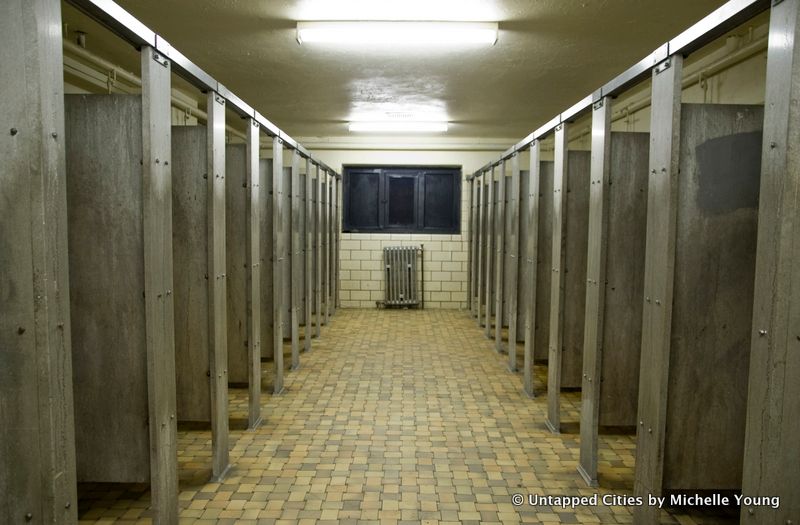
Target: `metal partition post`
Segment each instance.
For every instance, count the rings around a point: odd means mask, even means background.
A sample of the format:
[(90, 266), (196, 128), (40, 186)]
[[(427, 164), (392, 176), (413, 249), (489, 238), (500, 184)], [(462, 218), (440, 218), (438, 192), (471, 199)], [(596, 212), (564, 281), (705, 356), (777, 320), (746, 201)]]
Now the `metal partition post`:
[[(143, 187), (144, 253), (148, 378), (148, 392), (151, 464), (151, 483), (152, 505), (158, 519), (172, 523), (177, 522), (177, 500), (175, 495), (178, 489), (176, 438), (177, 433), (174, 328), (173, 284), (171, 145), (170, 98), (171, 74), (170, 63), (150, 47), (144, 47), (141, 54), (142, 69), (143, 133)], [(220, 230), (224, 238), (224, 209), (225, 195), (223, 186), (219, 198), (223, 206)], [(220, 337), (224, 345), (227, 339), (223, 316)], [(223, 413), (226, 420), (223, 441), (227, 447), (227, 405)], [(223, 345), (221, 364), (227, 366), (227, 355)], [(227, 402), (227, 375), (222, 384)], [(220, 252), (224, 267), (225, 255), (224, 243)], [(224, 299), (220, 310), (225, 313)], [(227, 465), (227, 455), (221, 463)]]
[(212, 451), (213, 479), (221, 480), (225, 475), (229, 467), (228, 435), (227, 314), (225, 204), (225, 99), (215, 92), (209, 91), (207, 98), (208, 115), (207, 130), (207, 150), (208, 190), (207, 194), (208, 228), (209, 320), (209, 337), (211, 388)]
[(337, 177), (336, 182), (337, 189), (336, 214), (336, 223), (335, 236), (336, 240), (335, 263), (335, 279), (334, 277), (335, 294), (334, 303), (337, 308), (340, 306), (340, 248), (342, 225), (343, 188), (341, 177)]
[(567, 193), (568, 153), (567, 123), (562, 123), (555, 129), (555, 160), (553, 185), (552, 252), (551, 306), (550, 317), (547, 395), (548, 399), (548, 411), (546, 424), (553, 433), (560, 433), (560, 401), (564, 312), (563, 295), (564, 288), (565, 248), (566, 217)]
[(470, 177), (467, 181), (469, 185), (469, 204), (468, 229), (467, 242), (468, 246), (467, 267), (468, 271), (467, 282), (467, 307), (470, 312), (470, 316), (474, 314), (474, 303), (472, 295), (474, 288), (474, 279), (475, 275), (474, 266), (474, 258), (473, 249), (475, 245), (475, 228), (474, 224), (475, 216), (475, 183), (474, 178)]
[(800, 110), (796, 102), (800, 94), (800, 1), (785, 0), (772, 6), (770, 26), (758, 228), (758, 239), (749, 378), (749, 388), (742, 493), (755, 497), (780, 497), (780, 506), (749, 506), (741, 511), (741, 524), (746, 525), (768, 523), (779, 524), (800, 523), (800, 471), (797, 467), (797, 452), (800, 448), (800, 383), (796, 380), (800, 374), (800, 275), (798, 263), (800, 242), (800, 155), (796, 148), (800, 131)]
[(323, 237), (322, 224), (322, 190), (323, 192), (322, 178), (325, 174), (325, 170), (317, 165), (316, 172), (316, 185), (317, 189), (316, 196), (316, 209), (314, 225), (314, 231), (316, 240), (315, 255), (316, 284), (315, 289), (315, 305), (316, 323), (315, 328), (316, 336), (320, 337), (321, 330), (322, 310), (322, 272), (323, 254), (322, 241)]
[(284, 205), (283, 162), (283, 142), (277, 135), (273, 140), (273, 276), (273, 336), (274, 380), (273, 391), (275, 395), (282, 394), (284, 386), (283, 341), (284, 326), (283, 315), (284, 308), (283, 301), (283, 268), (285, 261), (285, 240), (283, 236)]
[(495, 271), (495, 351), (502, 354), (503, 348), (502, 337), (504, 321), (504, 296), (505, 238), (506, 198), (505, 185), (506, 161), (501, 161), (499, 168), (499, 173), (497, 203), (497, 209), (495, 219), (496, 252)]
[[(67, 218), (63, 73), (60, 2), (53, 0), (12, 0), (0, 6), (0, 32), (3, 44), (0, 54), (0, 128), (0, 156), (3, 162), (0, 178), (0, 238), (4, 246), (0, 252), (0, 276), (3, 299), (0, 303), (0, 397), (3, 407), (0, 411), (0, 469), (3, 489), (0, 493), (0, 521), (7, 523), (77, 523), (75, 423), (74, 417)], [(166, 518), (177, 515), (177, 493), (165, 484), (159, 487), (157, 515)], [(151, 94), (160, 98), (165, 90), (169, 97), (169, 72), (165, 79), (146, 79)], [(164, 316), (155, 329), (163, 346), (154, 350), (167, 350), (170, 333)], [(171, 310), (171, 297), (161, 299), (161, 316)], [(158, 442), (158, 456), (175, 441)], [(163, 472), (174, 471), (174, 461), (159, 465)], [(159, 206), (170, 205), (168, 187), (166, 201), (158, 200)], [(169, 370), (154, 370), (155, 374), (169, 374)], [(157, 268), (158, 278), (167, 278), (161, 271)]]
[(325, 196), (324, 213), (324, 221), (325, 227), (324, 231), (325, 239), (324, 245), (325, 249), (324, 301), (324, 312), (325, 324), (328, 325), (330, 318), (330, 310), (331, 287), (330, 283), (331, 271), (331, 183), (332, 178), (331, 174), (326, 171), (324, 192)]
[(260, 125), (253, 119), (249, 119), (246, 148), (246, 174), (249, 193), (246, 210), (248, 231), (246, 236), (247, 276), (247, 303), (248, 371), (249, 403), (248, 412), (248, 429), (254, 429), (260, 426), (261, 420), (261, 299), (261, 266), (260, 261), (261, 239), (260, 223), (261, 219), (260, 178), (259, 158), (260, 142)]
[[(648, 494), (661, 495), (663, 483), (665, 429), (671, 332), (678, 194), (681, 96), (681, 83), (683, 59), (681, 55), (673, 55), (653, 69), (652, 100), (649, 164), (650, 170), (648, 192), (643, 315), (639, 398), (638, 405), (638, 423), (634, 494), (646, 498)], [(656, 506), (643, 506), (634, 508), (634, 521), (644, 524), (659, 523), (660, 509)]]
[(511, 159), (511, 185), (509, 195), (511, 234), (509, 241), (508, 257), (511, 261), (511, 271), (508, 277), (509, 282), (508, 313), (509, 324), (508, 339), (509, 370), (513, 372), (517, 371), (517, 338), (518, 304), (519, 248), (520, 244), (519, 235), (519, 216), (520, 170), (519, 153), (514, 153)]
[(486, 285), (485, 316), (485, 334), (487, 338), (491, 338), (492, 318), (492, 314), (493, 306), (492, 302), (493, 296), (492, 289), (493, 285), (492, 278), (492, 272), (494, 256), (493, 250), (495, 237), (494, 232), (494, 206), (493, 202), (494, 194), (494, 166), (485, 175), (487, 183), (487, 195), (486, 250), (486, 276), (485, 281)]
[(290, 274), (291, 278), (290, 288), (291, 292), (290, 297), (291, 339), (292, 370), (300, 367), (299, 348), (299, 317), (301, 280), (302, 248), (300, 244), (300, 166), (300, 155), (296, 148), (292, 153), (290, 201), (291, 205), (291, 238), (290, 261)]
[(485, 195), (485, 191), (483, 185), (484, 179), (482, 172), (474, 178), (476, 193), (476, 209), (475, 234), (476, 252), (474, 258), (475, 271), (474, 306), (474, 311), (479, 327), (481, 324), (482, 315), (483, 287), (483, 279), (482, 272), (484, 271), (483, 254), (483, 247), (485, 243), (484, 224), (485, 217), (483, 200)]
[(329, 272), (330, 276), (330, 301), (331, 305), (330, 309), (331, 315), (335, 314), (336, 306), (337, 284), (338, 250), (338, 224), (337, 220), (338, 202), (338, 180), (334, 175), (331, 179), (331, 223), (330, 227), (331, 243), (330, 249), (331, 255), (330, 259), (331, 267)]
[(578, 471), (589, 486), (597, 487), (597, 450), (601, 373), (604, 310), (605, 295), (608, 209), (608, 188), (610, 173), (611, 134), (611, 97), (606, 97), (593, 104), (592, 129), (588, 247), (583, 363), (582, 396), (580, 419), (580, 459)]
[(532, 143), (530, 149), (530, 177), (527, 214), (529, 240), (527, 246), (525, 270), (529, 276), (529, 285), (525, 299), (526, 305), (525, 334), (523, 382), (525, 393), (533, 399), (534, 395), (533, 373), (535, 334), (538, 258), (539, 203), (539, 191), (541, 172), (540, 164), (541, 150), (540, 140)]
[(313, 269), (313, 235), (312, 176), (312, 164), (310, 160), (306, 158), (305, 196), (305, 215), (306, 219), (305, 224), (306, 233), (305, 238), (305, 303), (304, 348), (305, 352), (311, 352), (312, 321), (313, 279), (312, 281)]

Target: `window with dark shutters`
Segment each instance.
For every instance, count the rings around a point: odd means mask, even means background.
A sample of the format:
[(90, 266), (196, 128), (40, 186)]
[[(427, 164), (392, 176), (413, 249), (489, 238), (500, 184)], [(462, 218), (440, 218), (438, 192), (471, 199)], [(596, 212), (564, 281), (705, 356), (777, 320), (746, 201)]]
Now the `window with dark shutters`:
[(460, 234), (460, 204), (461, 170), (457, 168), (407, 167), (345, 167), (343, 177), (344, 232), (359, 233), (407, 233)]

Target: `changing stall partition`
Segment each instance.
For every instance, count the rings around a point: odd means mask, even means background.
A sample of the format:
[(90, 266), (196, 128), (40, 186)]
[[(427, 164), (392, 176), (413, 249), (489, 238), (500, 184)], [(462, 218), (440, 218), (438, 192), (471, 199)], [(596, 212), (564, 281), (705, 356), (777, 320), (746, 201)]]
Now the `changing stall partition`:
[[(181, 422), (210, 423), (212, 431), (212, 475), (219, 480), (228, 470), (228, 396), (229, 370), (235, 370), (238, 379), (247, 382), (247, 349), (243, 346), (247, 328), (246, 270), (244, 266), (246, 209), (242, 186), (247, 177), (244, 146), (225, 146), (225, 105), (217, 93), (209, 93), (209, 121), (207, 126), (173, 126), (172, 154), (173, 158), (173, 256), (175, 263), (175, 319), (177, 406), (176, 418)], [(226, 199), (237, 206), (231, 222), (236, 223), (241, 214), (243, 230), (227, 240), (226, 223)], [(227, 354), (231, 340), (234, 344), (232, 358)], [(228, 269), (228, 262), (232, 263), (232, 271)]]
[(608, 97), (593, 104), (592, 129), (591, 178), (590, 190), (585, 328), (584, 333), (582, 398), (580, 427), (581, 443), (579, 471), (589, 486), (597, 486), (597, 446), (599, 427), (625, 427), (626, 431), (635, 429), (638, 394), (639, 357), (641, 348), (642, 300), (643, 291), (649, 135), (645, 133), (611, 132), (612, 99)]
[(69, 95), (65, 101), (70, 287), (75, 413), (77, 481), (150, 483), (154, 512), (166, 521), (177, 522), (177, 485), (174, 324), (173, 320), (172, 225), (170, 126), (170, 65), (153, 48), (145, 46), (141, 52), (143, 95)]
[[(516, 342), (525, 342), (525, 392), (533, 396), (533, 362), (547, 362), (548, 328), (550, 309), (549, 304), (551, 276), (552, 203), (553, 161), (540, 161), (538, 141), (532, 151), (531, 165), (537, 165), (535, 170), (522, 170), (519, 163), (519, 154), (509, 157), (510, 172), (506, 173), (504, 161), (469, 178), (471, 188), (470, 245), (470, 312), (489, 337), (494, 326), (495, 349), (502, 350), (502, 325), (508, 325), (508, 366), (512, 372), (518, 367)], [(583, 158), (578, 158), (576, 165), (579, 170)], [(501, 183), (500, 172), (505, 174)]]
[(552, 247), (551, 255), (552, 271), (550, 294), (548, 378), (547, 384), (548, 408), (547, 426), (554, 433), (560, 432), (560, 396), (562, 388), (577, 388), (581, 386), (586, 279), (586, 248), (588, 240), (588, 214), (590, 153), (583, 151), (568, 151), (567, 138), (568, 122), (562, 122), (555, 130), (555, 157), (553, 182)]
[[(747, 396), (747, 382), (750, 357), (750, 332), (754, 294), (756, 242), (763, 117), (762, 106), (681, 104), (682, 56), (674, 55), (667, 59), (669, 67), (654, 69), (644, 293), (635, 488), (636, 495), (705, 490), (741, 490)], [(640, 521), (656, 521), (659, 509), (646, 507), (634, 511)]]
[[(291, 180), (291, 167), (283, 168), (283, 146), (276, 137), (273, 141), (273, 158), (259, 160), (261, 183), (262, 188), (259, 194), (264, 198), (261, 208), (262, 212), (260, 226), (262, 233), (261, 254), (262, 274), (261, 289), (261, 335), (262, 345), (261, 360), (272, 362), (272, 373), (270, 379), (273, 393), (278, 394), (283, 391), (284, 373), (284, 339), (291, 337), (291, 320), (286, 322), (290, 313), (289, 299), (291, 291), (291, 282), (288, 278), (290, 266), (286, 263), (288, 254), (284, 240), (289, 232), (283, 223), (290, 222), (280, 215), (290, 208), (289, 198), (284, 195), (284, 188), (288, 188)], [(278, 178), (273, 175), (279, 170), (284, 176)]]

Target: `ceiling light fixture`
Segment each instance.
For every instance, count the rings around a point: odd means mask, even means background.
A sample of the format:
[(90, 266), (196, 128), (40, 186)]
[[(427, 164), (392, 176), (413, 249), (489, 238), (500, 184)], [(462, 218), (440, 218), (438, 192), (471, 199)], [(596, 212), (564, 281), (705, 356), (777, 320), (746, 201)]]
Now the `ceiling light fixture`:
[(444, 121), (358, 121), (349, 123), (349, 132), (398, 133), (443, 133), (448, 131), (448, 122)]
[(297, 40), (299, 44), (308, 43), (421, 46), (452, 45), (480, 45), (493, 46), (497, 40), (498, 24), (485, 22), (427, 22), (394, 21), (390, 22), (297, 22)]

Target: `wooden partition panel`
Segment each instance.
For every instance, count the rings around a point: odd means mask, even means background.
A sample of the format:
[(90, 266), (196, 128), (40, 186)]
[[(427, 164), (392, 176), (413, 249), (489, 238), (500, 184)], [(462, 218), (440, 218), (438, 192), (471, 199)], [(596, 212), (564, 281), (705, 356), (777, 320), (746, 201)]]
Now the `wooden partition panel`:
[(261, 198), (260, 213), (260, 229), (262, 240), (260, 248), (261, 278), (261, 361), (268, 361), (274, 359), (274, 302), (273, 281), (274, 236), (273, 225), (274, 220), (273, 211), (273, 167), (271, 159), (259, 159), (259, 172), (261, 181), (259, 194)]
[[(307, 321), (306, 310), (307, 303), (306, 298), (307, 291), (306, 280), (312, 273), (307, 264), (307, 255), (306, 244), (310, 236), (308, 231), (309, 225), (306, 207), (308, 202), (306, 188), (307, 174), (302, 170), (299, 176), (299, 200), (298, 204), (299, 208), (298, 245), (298, 256), (299, 261), (298, 266), (299, 272), (298, 281), (298, 321), (299, 325), (305, 325)], [(304, 163), (301, 158), (301, 167)]]
[(77, 479), (81, 481), (146, 483), (150, 481), (146, 331), (145, 332), (143, 193), (142, 140), (142, 98), (130, 95), (67, 95), (65, 99), (66, 151), (70, 290), (75, 408)]
[(518, 277), (517, 322), (517, 342), (524, 342), (526, 337), (526, 318), (530, 293), (531, 280), (530, 263), (528, 255), (529, 244), (536, 242), (529, 233), (529, 219), (531, 195), (530, 196), (531, 179), (530, 170), (521, 168), (519, 183), (518, 226), (518, 235), (519, 241), (518, 258), (519, 262)]
[(763, 107), (684, 104), (682, 108), (674, 291), (664, 459), (664, 489), (721, 489), (740, 490), (741, 481), (747, 390), (741, 386), (747, 383), (750, 354), (750, 327), (752, 313), (763, 120)]
[(577, 388), (581, 386), (586, 287), (590, 174), (590, 153), (586, 151), (570, 151), (569, 156), (566, 189), (566, 212), (568, 216), (565, 230), (565, 250), (563, 314), (562, 359), (561, 384), (562, 388)]
[[(557, 153), (554, 174), (553, 194), (554, 198), (552, 239), (553, 257), (550, 307), (548, 377), (548, 424), (554, 432), (560, 432), (560, 392), (562, 388), (578, 388), (581, 384), (586, 281), (586, 260), (588, 237), (588, 210), (590, 153), (582, 151), (566, 151), (566, 137), (559, 137), (559, 133), (567, 134), (563, 130), (557, 132)], [(558, 152), (563, 148), (563, 153), (559, 157)]]
[(292, 172), (292, 164), (282, 167), (282, 189), (281, 197), (283, 213), (281, 224), (283, 250), (280, 281), (282, 300), (283, 340), (291, 342), (292, 334), (292, 298), (293, 290), (292, 281), (293, 243)]
[(630, 426), (636, 424), (638, 392), (639, 358), (641, 349), (642, 300), (644, 281), (644, 254), (646, 246), (647, 177), (649, 154), (649, 133), (617, 133), (611, 134), (608, 198), (608, 214), (604, 305), (601, 367), (600, 387), (599, 426)]
[(175, 267), (179, 269), (174, 275), (176, 376), (177, 420), (182, 421), (211, 423), (210, 389), (210, 363), (208, 317), (209, 308), (208, 291), (208, 191), (206, 142), (207, 130), (205, 126), (176, 126), (172, 128), (173, 230), (173, 258)]
[(549, 355), (549, 327), (551, 284), (553, 275), (552, 258), (553, 185), (555, 164), (551, 161), (540, 161), (539, 200), (536, 287), (534, 332), (535, 330), (535, 341), (533, 353), (534, 362), (547, 362)]
[(248, 296), (247, 283), (247, 241), (249, 217), (247, 203), (249, 192), (247, 181), (247, 153), (245, 144), (228, 144), (226, 148), (226, 263), (227, 285), (227, 336), (228, 358), (228, 380), (230, 384), (240, 386), (248, 385), (248, 360), (247, 307)]

